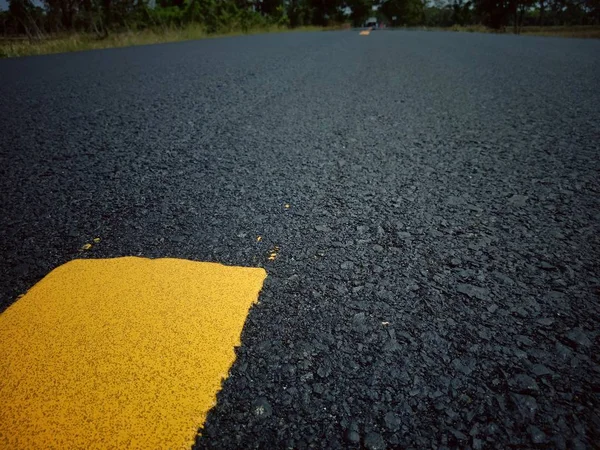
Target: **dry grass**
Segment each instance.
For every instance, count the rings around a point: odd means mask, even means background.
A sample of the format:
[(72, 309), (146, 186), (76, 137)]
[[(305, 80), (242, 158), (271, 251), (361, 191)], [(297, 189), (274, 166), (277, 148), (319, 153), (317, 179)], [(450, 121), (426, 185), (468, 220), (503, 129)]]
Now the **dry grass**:
[(305, 31), (319, 31), (324, 29), (317, 27), (304, 27), (293, 29), (274, 25), (244, 31), (238, 30), (232, 30), (217, 34), (208, 34), (202, 26), (193, 25), (182, 28), (150, 29), (134, 32), (114, 33), (102, 39), (92, 34), (74, 33), (62, 35), (53, 35), (34, 40), (22, 39), (0, 39), (0, 57), (12, 57), (70, 52), (97, 49), (122, 47), (191, 40), (248, 34), (257, 34), (278, 32)]
[[(542, 27), (538, 26), (528, 26), (522, 28), (520, 34), (525, 35), (550, 36), (572, 38), (600, 38), (600, 26), (546, 26)], [(513, 34), (513, 27), (507, 27), (503, 30), (494, 30), (481, 25), (477, 25), (463, 26), (455, 25), (449, 28), (435, 28), (438, 30), (461, 32), (495, 33), (508, 34)]]
[(524, 27), (520, 33), (526, 35), (551, 36), (574, 38), (593, 38), (600, 39), (600, 26), (554, 26), (544, 27), (533, 26), (529, 27)]
[(492, 32), (492, 30), (482, 25), (469, 25), (465, 26), (455, 25), (449, 29), (450, 31), (461, 32), (468, 32), (472, 33), (474, 32), (483, 33), (487, 33)]

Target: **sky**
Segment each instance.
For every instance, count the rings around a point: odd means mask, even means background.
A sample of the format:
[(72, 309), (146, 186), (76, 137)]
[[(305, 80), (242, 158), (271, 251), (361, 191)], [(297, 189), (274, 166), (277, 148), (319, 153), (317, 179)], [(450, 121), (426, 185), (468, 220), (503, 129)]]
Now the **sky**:
[[(0, 10), (8, 10), (8, 0), (0, 0)], [(32, 0), (33, 5), (42, 7), (43, 5), (43, 1), (41, 0)]]

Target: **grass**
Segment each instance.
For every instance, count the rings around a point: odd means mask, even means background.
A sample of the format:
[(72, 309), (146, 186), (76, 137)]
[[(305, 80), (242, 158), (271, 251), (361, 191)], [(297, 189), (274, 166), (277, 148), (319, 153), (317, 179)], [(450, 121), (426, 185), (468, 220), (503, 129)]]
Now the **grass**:
[(474, 32), (483, 33), (487, 33), (492, 32), (492, 30), (482, 25), (468, 25), (466, 26), (454, 25), (448, 30), (458, 32), (468, 32), (472, 33)]
[(521, 34), (529, 35), (548, 36), (552, 36), (572, 38), (593, 38), (600, 39), (600, 26), (549, 26), (547, 27), (532, 26), (528, 27), (523, 27)]
[(248, 34), (276, 33), (295, 31), (320, 31), (325, 29), (318, 27), (303, 27), (292, 29), (275, 25), (260, 27), (242, 31), (236, 29), (228, 30), (215, 34), (208, 34), (204, 28), (198, 25), (192, 25), (181, 28), (148, 29), (141, 31), (131, 31), (111, 34), (104, 38), (100, 38), (93, 34), (77, 33), (44, 36), (40, 39), (30, 40), (23, 38), (0, 38), (0, 57), (13, 57), (82, 51), (96, 49), (123, 47), (201, 39)]
[[(521, 29), (520, 34), (525, 35), (550, 36), (569, 38), (600, 38), (600, 26), (526, 26)], [(513, 27), (507, 27), (503, 30), (494, 30), (481, 25), (477, 25), (463, 26), (455, 25), (449, 28), (441, 29), (446, 31), (465, 32), (494, 33), (513, 34)]]

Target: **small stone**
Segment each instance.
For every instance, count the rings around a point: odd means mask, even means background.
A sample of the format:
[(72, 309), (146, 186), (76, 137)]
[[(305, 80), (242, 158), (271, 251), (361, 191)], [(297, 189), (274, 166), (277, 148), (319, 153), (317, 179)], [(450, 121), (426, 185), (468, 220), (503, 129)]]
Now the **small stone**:
[(572, 440), (570, 449), (571, 448), (573, 450), (585, 450), (588, 448), (583, 442), (585, 438), (584, 436), (582, 440), (576, 438)]
[(496, 311), (498, 310), (498, 306), (499, 305), (493, 304), (489, 306), (488, 307), (487, 309), (490, 314), (492, 314)]
[(505, 284), (510, 285), (514, 285), (515, 283), (513, 279), (502, 273), (497, 271), (494, 271), (493, 274), (497, 279), (501, 281)]
[(485, 288), (478, 287), (470, 284), (466, 284), (460, 283), (457, 287), (458, 292), (466, 295), (471, 298), (475, 298), (483, 301), (488, 299), (489, 294), (489, 290)]
[(398, 340), (393, 339), (389, 339), (384, 345), (383, 347), (383, 351), (386, 352), (391, 352), (399, 350), (402, 348), (397, 341)]
[(331, 228), (325, 225), (319, 225), (315, 226), (316, 231), (323, 232), (330, 232), (332, 231)]
[(523, 335), (517, 335), (515, 338), (517, 342), (525, 346), (531, 346), (535, 343), (528, 337)]
[(538, 267), (542, 268), (540, 269), (551, 271), (556, 270), (556, 267), (549, 263), (545, 261), (542, 261), (539, 265)]
[(300, 277), (296, 274), (293, 274), (284, 281), (288, 284), (293, 284), (298, 282)]
[(383, 289), (380, 289), (376, 294), (377, 298), (381, 300), (390, 302), (394, 300), (394, 295), (391, 291)]
[(360, 437), (358, 425), (355, 421), (352, 421), (349, 426), (345, 433), (345, 437), (347, 441), (354, 444), (358, 444), (360, 441)]
[(541, 318), (536, 320), (537, 323), (544, 326), (549, 326), (553, 324), (554, 323), (554, 319), (550, 318)]
[(573, 344), (579, 346), (588, 347), (592, 345), (591, 341), (585, 332), (580, 328), (573, 328), (566, 334), (566, 338)]
[(383, 252), (384, 248), (380, 245), (377, 244), (373, 246), (373, 250), (377, 252)]
[(512, 350), (515, 355), (516, 356), (521, 359), (527, 359), (528, 356), (526, 352), (517, 348), (513, 348)]
[(347, 430), (346, 439), (350, 442), (356, 444), (358, 444), (360, 441), (360, 436), (358, 432), (351, 430)]
[(509, 380), (509, 384), (512, 388), (513, 391), (521, 393), (528, 393), (535, 392), (539, 391), (539, 387), (535, 380), (527, 375), (523, 374), (518, 374)]
[(412, 237), (411, 233), (407, 232), (398, 232), (397, 235), (399, 239), (406, 240), (411, 239)]
[(407, 289), (411, 292), (415, 292), (419, 290), (419, 286), (418, 284), (413, 282), (409, 282), (406, 286)]
[(345, 261), (347, 262), (342, 263), (340, 267), (344, 270), (349, 270), (353, 269), (354, 265), (354, 263), (350, 261)]
[(531, 371), (535, 376), (539, 377), (547, 375), (552, 375), (553, 373), (552, 371), (545, 366), (541, 364), (535, 364), (531, 367)]
[(533, 443), (538, 444), (539, 444), (543, 443), (547, 441), (547, 436), (538, 428), (535, 426), (531, 425), (527, 427), (527, 430)]
[(367, 450), (385, 450), (386, 446), (385, 442), (382, 436), (378, 433), (373, 432), (369, 432), (365, 438), (364, 444)]
[(457, 267), (461, 265), (461, 260), (457, 258), (452, 258), (449, 262), (450, 266), (453, 267)]
[(454, 206), (459, 206), (463, 204), (464, 202), (463, 198), (455, 196), (449, 196), (446, 200), (447, 205)]
[(573, 353), (569, 348), (557, 341), (555, 345), (555, 348), (556, 354), (562, 362), (566, 362), (572, 358)]
[(474, 277), (475, 275), (474, 271), (467, 269), (463, 269), (458, 272), (458, 273), (460, 277), (464, 279), (468, 279)]
[(491, 334), (489, 330), (487, 328), (483, 328), (478, 331), (478, 335), (481, 339), (488, 340), (491, 338)]
[(471, 360), (465, 360), (465, 362), (458, 358), (456, 358), (452, 361), (452, 365), (456, 371), (462, 373), (467, 376), (471, 374), (473, 371), (475, 364), (474, 360), (470, 359)]
[(388, 412), (384, 417), (384, 420), (387, 427), (390, 431), (394, 432), (400, 429), (401, 424), (401, 420), (400, 419), (396, 414), (392, 412)]
[(512, 196), (507, 200), (509, 204), (510, 204), (517, 207), (522, 207), (526, 205), (528, 198), (528, 196), (520, 195), (516, 194)]
[(533, 420), (537, 411), (538, 407), (535, 398), (527, 395), (512, 394), (512, 400), (522, 416), (524, 418), (528, 420)]
[(529, 314), (526, 309), (522, 307), (518, 307), (515, 312), (516, 314), (522, 318), (527, 318)]
[(354, 315), (352, 322), (353, 326), (354, 329), (359, 332), (366, 332), (367, 328), (366, 323), (366, 317), (364, 312), (362, 312)]
[(468, 438), (465, 434), (458, 430), (453, 428), (450, 428), (449, 431), (454, 435), (456, 439), (464, 441), (467, 441), (468, 439)]
[(317, 370), (317, 374), (322, 378), (328, 378), (331, 373), (331, 368), (329, 364), (327, 364), (320, 366)]
[(265, 397), (259, 397), (253, 402), (252, 407), (252, 411), (255, 416), (259, 418), (266, 418), (272, 415), (272, 408), (270, 404)]

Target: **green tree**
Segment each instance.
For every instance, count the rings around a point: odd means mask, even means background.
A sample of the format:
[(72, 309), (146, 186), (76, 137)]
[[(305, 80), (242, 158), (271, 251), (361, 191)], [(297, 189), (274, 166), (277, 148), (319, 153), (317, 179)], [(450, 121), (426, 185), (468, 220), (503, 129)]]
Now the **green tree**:
[(283, 6), (283, 0), (261, 0), (257, 5), (258, 9), (263, 15), (274, 16), (280, 14), (279, 12)]
[(372, 12), (373, 2), (372, 0), (347, 0), (346, 5), (351, 9), (351, 13), (350, 17), (354, 26), (357, 27), (362, 25)]
[(510, 12), (510, 0), (475, 0), (475, 9), (480, 19), (480, 22), (489, 27), (495, 29), (499, 29), (507, 25)]
[(41, 26), (43, 23), (43, 11), (38, 7), (34, 6), (30, 0), (11, 0), (9, 4), (9, 8), (7, 17), (7, 21), (12, 22), (12, 27), (8, 25), (11, 28), (18, 34), (26, 34), (30, 39), (41, 37), (42, 33)]
[(451, 6), (444, 0), (432, 0), (431, 2), (427, 2), (424, 9), (424, 24), (428, 26), (441, 27), (448, 27), (453, 25), (453, 11)]
[(341, 0), (308, 0), (312, 10), (312, 24), (320, 26), (327, 26), (337, 18), (339, 17), (339, 10), (342, 8), (343, 4)]
[(60, 28), (64, 30), (72, 30), (74, 27), (75, 18), (78, 13), (80, 6), (79, 0), (44, 0), (45, 5), (48, 12), (49, 16), (53, 16), (58, 20)]
[(287, 4), (287, 15), (289, 18), (290, 26), (295, 27), (312, 24), (313, 22), (314, 9), (308, 0), (290, 0)]
[(463, 26), (471, 22), (471, 1), (464, 2), (464, 0), (455, 0), (451, 6), (452, 12), (452, 20), (453, 24), (457, 24)]
[(424, 23), (425, 15), (425, 8), (424, 3), (420, 0), (386, 0), (381, 6), (380, 10), (391, 23), (394, 16), (398, 18), (393, 22), (400, 25), (411, 26), (419, 25)]

